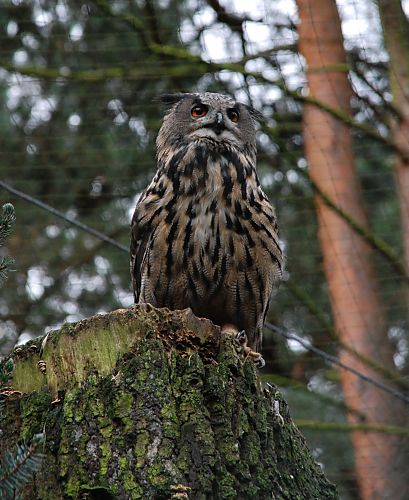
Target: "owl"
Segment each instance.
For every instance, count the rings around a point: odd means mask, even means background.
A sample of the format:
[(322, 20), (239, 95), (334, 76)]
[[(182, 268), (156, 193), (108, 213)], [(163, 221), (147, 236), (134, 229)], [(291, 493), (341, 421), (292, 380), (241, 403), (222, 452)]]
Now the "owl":
[(137, 202), (131, 225), (131, 272), (136, 303), (149, 303), (154, 306), (175, 309), (191, 308), (195, 315), (209, 319), (227, 334), (233, 334), (242, 343), (245, 353), (260, 365), (264, 363), (260, 353), (263, 325), (272, 292), (281, 280), (283, 264), (283, 254), (280, 248), (275, 211), (262, 190), (256, 171), (256, 121), (262, 117), (256, 110), (225, 95), (207, 92), (165, 95), (161, 98), (169, 107), (157, 137), (157, 172)]

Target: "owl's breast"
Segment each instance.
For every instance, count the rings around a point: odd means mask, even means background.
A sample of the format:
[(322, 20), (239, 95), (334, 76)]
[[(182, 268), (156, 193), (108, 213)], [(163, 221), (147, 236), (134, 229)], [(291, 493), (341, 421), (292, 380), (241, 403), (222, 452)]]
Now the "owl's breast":
[(204, 191), (179, 202), (176, 209), (176, 218), (171, 226), (165, 224), (158, 233), (163, 235), (160, 239), (172, 248), (172, 276), (186, 275), (188, 281), (195, 283), (195, 293), (205, 301), (219, 289), (228, 290), (235, 287), (238, 279), (243, 279), (256, 288), (263, 281), (269, 289), (273, 286), (274, 276), (279, 274), (281, 252), (274, 237), (274, 226), (265, 215), (255, 213), (248, 201), (240, 197), (226, 199), (223, 189), (219, 189), (212, 192)]
[(160, 307), (181, 308), (191, 307), (196, 314), (207, 317), (218, 323), (223, 317), (234, 324), (240, 323), (244, 329), (250, 327), (240, 319), (242, 314), (251, 319), (251, 325), (260, 324), (274, 284), (279, 281), (281, 270), (281, 254), (276, 237), (274, 210), (261, 190), (254, 169), (246, 168), (244, 161), (237, 157), (232, 157), (192, 164), (187, 161), (167, 177), (173, 184), (162, 197), (156, 194), (154, 200), (146, 198), (146, 203), (153, 203), (150, 209), (153, 230), (144, 265), (141, 298)]

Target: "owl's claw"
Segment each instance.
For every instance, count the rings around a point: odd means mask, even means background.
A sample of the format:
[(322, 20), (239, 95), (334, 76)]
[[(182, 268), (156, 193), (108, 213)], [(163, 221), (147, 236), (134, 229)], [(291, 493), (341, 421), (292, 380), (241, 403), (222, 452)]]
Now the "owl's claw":
[(233, 334), (234, 339), (239, 345), (246, 358), (250, 358), (255, 364), (259, 368), (263, 368), (266, 364), (264, 359), (261, 354), (257, 352), (252, 350), (247, 344), (248, 339), (246, 334), (244, 330), (239, 331), (232, 325), (225, 325), (222, 329), (222, 333)]
[(246, 345), (244, 347), (244, 352), (246, 356), (252, 359), (252, 360), (258, 368), (263, 368), (266, 364), (264, 359), (261, 354), (257, 352), (252, 350), (251, 348)]
[(247, 336), (244, 330), (241, 330), (235, 334), (235, 339), (240, 345), (247, 344)]
[(261, 354), (257, 353), (259, 357), (255, 359), (253, 359), (254, 363), (256, 364), (257, 368), (261, 369), (261, 368), (265, 367), (266, 364), (264, 359)]

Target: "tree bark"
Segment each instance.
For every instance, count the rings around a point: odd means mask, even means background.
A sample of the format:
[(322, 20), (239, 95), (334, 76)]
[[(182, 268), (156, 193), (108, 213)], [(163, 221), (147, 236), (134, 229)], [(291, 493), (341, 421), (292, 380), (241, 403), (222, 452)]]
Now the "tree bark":
[(197, 318), (188, 310), (173, 312), (148, 306), (138, 306), (67, 325), (45, 338), (36, 340), (13, 351), (14, 369), (10, 383), (15, 393), (8, 392), (1, 428), (0, 456), (20, 439), (29, 439), (36, 433), (45, 432), (45, 458), (42, 468), (25, 490), (23, 499), (100, 498), (133, 499), (188, 498), (192, 499), (263, 498), (288, 499), (337, 499), (336, 492), (312, 458), (303, 438), (292, 422), (285, 402), (276, 388), (262, 389), (253, 363), (242, 359), (232, 339), (221, 336), (220, 329), (207, 320)]
[[(406, 269), (409, 274), (409, 22), (403, 10), (401, 0), (378, 0), (379, 10), (383, 27), (385, 44), (389, 54), (389, 74), (394, 106), (400, 113), (400, 118), (392, 121), (392, 132), (394, 141), (405, 156), (397, 156), (395, 162), (396, 186), (399, 197), (404, 256)], [(409, 315), (409, 291), (406, 286), (406, 293)]]
[[(335, 326), (342, 340), (360, 353), (384, 366), (393, 367), (393, 350), (387, 339), (387, 331), (371, 247), (317, 195), (316, 204), (324, 268), (328, 283)], [(304, 109), (303, 122), (304, 145), (311, 176), (321, 191), (364, 227), (368, 227), (354, 161), (351, 131), (346, 125), (316, 106), (306, 105)], [(299, 47), (306, 61), (309, 92), (311, 96), (328, 105), (350, 115), (350, 98), (352, 93), (346, 72), (347, 67), (340, 21), (335, 1), (321, 0), (297, 0), (300, 19), (299, 32)], [(404, 461), (405, 455), (402, 438), (372, 433), (353, 432), (356, 474), (362, 498), (370, 500), (385, 498), (407, 498), (407, 486)], [(346, 404), (366, 416), (367, 423), (405, 425), (405, 409), (402, 403), (357, 378), (354, 374), (341, 370), (340, 375)], [(371, 369), (345, 350), (341, 350), (339, 360), (371, 377), (380, 378)], [(350, 412), (348, 416), (349, 423), (358, 424), (355, 412)]]

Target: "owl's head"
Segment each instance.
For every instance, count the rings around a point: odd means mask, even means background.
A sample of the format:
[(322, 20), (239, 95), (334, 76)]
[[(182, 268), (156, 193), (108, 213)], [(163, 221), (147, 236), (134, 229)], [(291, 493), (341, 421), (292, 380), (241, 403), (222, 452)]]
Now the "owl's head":
[(255, 122), (261, 119), (262, 115), (249, 106), (239, 102), (228, 96), (216, 93), (205, 92), (207, 93), (192, 93), (170, 94), (162, 96), (162, 101), (171, 106), (165, 117), (157, 138), (158, 153), (187, 143), (202, 143), (211, 149), (218, 150), (225, 148), (232, 148), (242, 150), (255, 150), (256, 145)]

